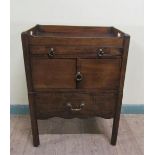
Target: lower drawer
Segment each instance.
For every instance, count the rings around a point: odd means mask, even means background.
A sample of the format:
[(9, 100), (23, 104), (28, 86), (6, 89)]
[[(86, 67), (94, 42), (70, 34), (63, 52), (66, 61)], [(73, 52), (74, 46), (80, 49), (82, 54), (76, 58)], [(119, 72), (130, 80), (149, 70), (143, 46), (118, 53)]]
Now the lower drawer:
[(114, 116), (115, 107), (116, 103), (117, 96), (114, 94), (102, 94), (96, 95), (85, 93), (40, 93), (35, 95), (35, 102), (37, 118), (40, 119), (48, 118), (53, 117), (74, 118), (73, 117), (85, 118), (93, 116), (98, 116), (108, 118), (110, 118)]

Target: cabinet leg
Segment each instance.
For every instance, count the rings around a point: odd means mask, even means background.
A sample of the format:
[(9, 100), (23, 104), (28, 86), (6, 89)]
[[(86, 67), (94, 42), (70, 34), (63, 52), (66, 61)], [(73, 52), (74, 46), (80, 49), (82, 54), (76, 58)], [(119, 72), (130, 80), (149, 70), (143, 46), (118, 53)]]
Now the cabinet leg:
[(112, 130), (111, 143), (112, 145), (116, 145), (118, 132), (119, 124), (120, 116), (122, 101), (122, 96), (123, 98), (122, 94), (123, 95), (121, 92), (118, 96), (118, 99), (116, 109), (115, 115), (113, 121), (113, 126)]
[(30, 111), (31, 125), (32, 133), (33, 141), (33, 145), (36, 147), (40, 144), (39, 137), (38, 124), (37, 119), (35, 113), (35, 106), (33, 98), (33, 97), (34, 96), (29, 94), (29, 103)]
[(112, 134), (111, 139), (111, 143), (112, 145), (116, 145), (118, 132), (119, 123), (120, 115), (116, 117), (114, 117), (113, 123)]
[(40, 143), (39, 138), (38, 125), (37, 120), (35, 119), (31, 119), (32, 133), (33, 140), (33, 144), (35, 147), (39, 146)]
[(117, 100), (116, 110), (113, 121), (112, 134), (111, 139), (111, 143), (112, 145), (116, 145), (118, 132), (119, 122), (120, 118), (120, 114), (121, 110), (122, 100), (123, 95), (121, 92), (118, 96), (118, 102)]

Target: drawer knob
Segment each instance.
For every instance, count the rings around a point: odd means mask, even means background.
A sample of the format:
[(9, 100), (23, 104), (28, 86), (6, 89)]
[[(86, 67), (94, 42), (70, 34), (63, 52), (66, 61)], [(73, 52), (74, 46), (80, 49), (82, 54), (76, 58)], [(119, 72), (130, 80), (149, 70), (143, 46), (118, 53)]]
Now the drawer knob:
[(98, 56), (101, 57), (105, 54), (105, 53), (101, 47), (98, 52)]
[(83, 77), (83, 75), (79, 72), (77, 72), (76, 77), (76, 81), (78, 81), (78, 82), (82, 81)]
[(80, 108), (73, 108), (72, 104), (71, 103), (67, 103), (67, 107), (69, 107), (71, 111), (78, 111), (82, 110), (82, 109), (85, 105), (86, 104), (82, 102), (79, 107)]
[(48, 54), (48, 55), (50, 58), (55, 57), (53, 56), (55, 55), (54, 48), (50, 48)]

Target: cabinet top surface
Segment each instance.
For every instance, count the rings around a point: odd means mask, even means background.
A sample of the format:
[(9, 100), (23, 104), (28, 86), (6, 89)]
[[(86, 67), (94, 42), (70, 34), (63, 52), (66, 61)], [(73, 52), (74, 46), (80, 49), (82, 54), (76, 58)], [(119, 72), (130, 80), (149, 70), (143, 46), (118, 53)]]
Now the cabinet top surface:
[(45, 25), (36, 25), (36, 26), (26, 31), (25, 33), (31, 36), (40, 37), (56, 37), (73, 38), (104, 38), (111, 37), (113, 38), (122, 37), (126, 34), (125, 33), (113, 27), (101, 27), (83, 26), (69, 26)]

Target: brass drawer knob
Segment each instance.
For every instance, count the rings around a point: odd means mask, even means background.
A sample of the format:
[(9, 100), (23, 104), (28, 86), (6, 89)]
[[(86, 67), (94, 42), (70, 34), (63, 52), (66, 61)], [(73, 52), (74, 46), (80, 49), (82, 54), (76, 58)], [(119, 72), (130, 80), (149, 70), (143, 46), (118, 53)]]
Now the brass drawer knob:
[(67, 103), (67, 107), (69, 107), (71, 111), (78, 111), (82, 110), (82, 108), (86, 105), (84, 104), (86, 103), (82, 102), (79, 107), (80, 108), (73, 108), (72, 104), (71, 103)]
[(83, 77), (83, 75), (79, 72), (77, 72), (76, 77), (76, 81), (78, 82), (82, 81)]
[(55, 54), (54, 49), (55, 48), (50, 48), (48, 52), (48, 54), (49, 58), (55, 57), (54, 56)]
[(105, 53), (103, 49), (101, 48), (100, 48), (97, 54), (99, 57), (102, 57)]

